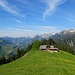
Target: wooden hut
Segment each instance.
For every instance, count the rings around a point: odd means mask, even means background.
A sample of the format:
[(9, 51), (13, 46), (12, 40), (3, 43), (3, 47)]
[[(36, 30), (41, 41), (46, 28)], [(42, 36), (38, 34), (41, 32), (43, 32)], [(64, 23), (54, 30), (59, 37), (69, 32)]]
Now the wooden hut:
[(55, 47), (51, 45), (42, 45), (40, 46), (40, 50), (42, 50), (52, 52), (59, 52), (58, 48)]

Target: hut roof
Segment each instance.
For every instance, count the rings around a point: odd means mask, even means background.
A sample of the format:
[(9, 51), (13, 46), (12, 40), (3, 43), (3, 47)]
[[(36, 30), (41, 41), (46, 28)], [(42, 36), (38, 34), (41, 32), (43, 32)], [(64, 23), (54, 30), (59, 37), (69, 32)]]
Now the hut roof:
[(58, 50), (58, 48), (49, 48), (52, 50)]
[(41, 44), (40, 49), (46, 49), (46, 46), (48, 45), (42, 45)]

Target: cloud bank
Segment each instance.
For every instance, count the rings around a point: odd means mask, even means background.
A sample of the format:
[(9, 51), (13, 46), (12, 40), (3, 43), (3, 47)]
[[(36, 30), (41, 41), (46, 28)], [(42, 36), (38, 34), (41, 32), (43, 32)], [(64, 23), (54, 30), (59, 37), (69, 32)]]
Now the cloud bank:
[[(25, 36), (30, 36), (30, 37), (33, 37), (35, 35), (39, 34), (40, 35), (40, 34), (44, 34), (44, 33), (53, 33), (53, 32), (59, 32), (60, 30), (56, 27), (55, 26), (48, 26), (48, 25), (47, 26), (32, 26), (33, 25), (21, 26), (21, 27), (15, 27), (13, 28), (11, 27), (9, 28), (9, 27), (5, 28), (4, 30), (0, 30), (0, 32), (2, 32), (0, 33), (0, 36), (4, 37), (4, 36), (9, 36), (9, 37), (25, 37)], [(30, 29), (30, 28), (32, 28)], [(1, 34), (1, 33), (3, 33)], [(10, 33), (8, 34), (8, 33)]]

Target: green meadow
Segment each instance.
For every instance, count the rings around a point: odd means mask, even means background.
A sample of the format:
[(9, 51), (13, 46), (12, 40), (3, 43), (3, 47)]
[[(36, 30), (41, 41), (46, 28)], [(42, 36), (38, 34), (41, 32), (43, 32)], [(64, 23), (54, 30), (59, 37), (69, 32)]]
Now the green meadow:
[(17, 59), (17, 60), (7, 64), (1, 65), (0, 66), (0, 75), (75, 75), (75, 56), (66, 52), (60, 50), (58, 53), (54, 53), (46, 52), (38, 50), (32, 50), (28, 52), (27, 52), (24, 56), (19, 59)]

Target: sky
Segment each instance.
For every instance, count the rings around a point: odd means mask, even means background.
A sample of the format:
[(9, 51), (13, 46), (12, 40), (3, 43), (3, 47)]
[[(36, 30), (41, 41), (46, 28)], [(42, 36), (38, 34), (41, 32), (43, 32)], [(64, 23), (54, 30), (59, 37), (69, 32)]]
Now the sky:
[(4, 36), (15, 37), (26, 37), (28, 36), (33, 37), (33, 36), (38, 34), (38, 35), (42, 34), (51, 33), (55, 33), (59, 32), (63, 30), (70, 29), (75, 29), (75, 0), (0, 0), (0, 37), (6, 37)]

